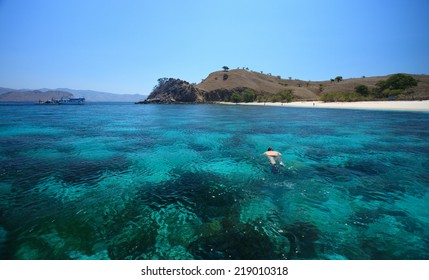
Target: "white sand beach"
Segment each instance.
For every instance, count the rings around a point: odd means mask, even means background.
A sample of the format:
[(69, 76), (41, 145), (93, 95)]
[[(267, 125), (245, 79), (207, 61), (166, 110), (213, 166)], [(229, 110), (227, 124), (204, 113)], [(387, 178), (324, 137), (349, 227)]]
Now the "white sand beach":
[[(351, 102), (332, 102), (312, 101), (308, 101), (285, 103), (281, 103), (263, 102), (259, 103), (255, 102), (251, 103), (237, 103), (237, 105), (245, 105), (252, 106), (250, 105), (265, 106), (278, 106), (289, 107), (322, 108), (352, 109), (382, 110), (409, 111), (429, 111), (429, 100), (422, 101), (373, 101)], [(225, 102), (219, 102), (219, 104), (226, 104), (235, 105), (235, 103)]]

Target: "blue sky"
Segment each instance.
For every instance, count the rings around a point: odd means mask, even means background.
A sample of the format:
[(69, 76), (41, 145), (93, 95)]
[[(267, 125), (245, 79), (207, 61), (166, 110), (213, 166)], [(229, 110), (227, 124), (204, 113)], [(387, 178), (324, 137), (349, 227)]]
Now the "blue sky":
[(340, 75), (345, 78), (384, 75), (395, 73), (429, 74), (429, 0), (328, 0), (324, 1), (252, 0), (221, 0), (215, 1), (193, 0), (154, 0), (150, 1), (104, 0), (0, 0), (0, 87), (23, 88), (52, 88), (65, 87), (77, 89), (88, 89), (118, 93), (132, 93), (149, 94), (160, 77), (172, 77), (198, 83), (210, 73), (219, 70), (225, 65), (231, 68), (246, 67), (256, 71), (311, 81), (324, 80)]

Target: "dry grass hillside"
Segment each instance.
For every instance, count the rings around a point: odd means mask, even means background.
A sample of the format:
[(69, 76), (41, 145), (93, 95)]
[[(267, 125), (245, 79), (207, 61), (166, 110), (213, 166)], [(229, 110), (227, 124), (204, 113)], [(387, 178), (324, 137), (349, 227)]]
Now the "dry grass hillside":
[[(260, 93), (275, 93), (287, 89), (291, 89), (298, 100), (318, 100), (322, 94), (326, 93), (341, 92), (353, 92), (355, 87), (360, 84), (366, 85), (370, 90), (375, 87), (376, 83), (381, 80), (386, 80), (390, 76), (383, 76), (345, 79), (339, 82), (335, 81), (307, 81), (287, 79), (282, 79), (279, 77), (246, 70), (236, 69), (238, 70), (222, 71), (213, 72), (196, 87), (207, 92), (219, 89), (231, 89), (243, 87), (250, 88)], [(415, 79), (419, 80), (418, 86), (414, 88), (414, 98), (419, 99), (429, 99), (429, 75), (412, 75)]]

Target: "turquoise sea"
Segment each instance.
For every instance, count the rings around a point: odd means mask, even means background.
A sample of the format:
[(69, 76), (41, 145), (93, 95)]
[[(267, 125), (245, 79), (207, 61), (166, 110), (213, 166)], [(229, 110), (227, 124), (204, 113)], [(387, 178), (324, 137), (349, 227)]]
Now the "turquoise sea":
[[(198, 105), (149, 105), (89, 103), (83, 106), (41, 106), (30, 104), (0, 104), (0, 259), (308, 259), (429, 259), (429, 113), (250, 106)], [(282, 153), (285, 166), (273, 173), (267, 158), (263, 154), (269, 145)]]

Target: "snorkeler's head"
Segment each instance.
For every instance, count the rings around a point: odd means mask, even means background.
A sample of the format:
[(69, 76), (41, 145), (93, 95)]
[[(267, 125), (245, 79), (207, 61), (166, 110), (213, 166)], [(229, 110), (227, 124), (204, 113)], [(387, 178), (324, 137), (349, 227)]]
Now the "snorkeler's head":
[(267, 151), (272, 151), (273, 150), (271, 146), (269, 147), (268, 147)]

